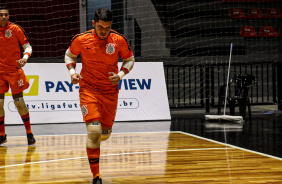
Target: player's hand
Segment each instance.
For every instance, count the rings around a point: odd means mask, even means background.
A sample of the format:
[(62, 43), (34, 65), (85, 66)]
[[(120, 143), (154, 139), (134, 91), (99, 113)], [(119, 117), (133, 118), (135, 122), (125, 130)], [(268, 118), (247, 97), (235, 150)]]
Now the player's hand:
[(72, 83), (75, 84), (79, 83), (79, 80), (83, 77), (79, 74), (75, 73), (71, 76)]
[(108, 74), (112, 75), (109, 77), (110, 82), (114, 85), (118, 84), (120, 80), (120, 78), (116, 73), (112, 72), (108, 72)]
[(23, 58), (22, 59), (15, 61), (18, 62), (18, 67), (22, 67), (25, 66), (26, 62), (27, 64), (27, 59)]

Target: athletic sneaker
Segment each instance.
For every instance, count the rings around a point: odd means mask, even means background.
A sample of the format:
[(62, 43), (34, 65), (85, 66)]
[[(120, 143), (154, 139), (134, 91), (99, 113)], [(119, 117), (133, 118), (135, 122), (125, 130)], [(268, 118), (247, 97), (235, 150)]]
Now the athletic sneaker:
[(32, 133), (28, 133), (30, 134), (27, 134), (28, 145), (31, 145), (36, 143), (36, 139), (35, 141), (34, 137)]
[(4, 138), (4, 136), (0, 136), (0, 145), (6, 143), (7, 141), (7, 137), (6, 133)]
[(100, 179), (98, 175), (94, 180), (93, 178), (93, 184), (102, 184), (102, 180), (101, 177)]

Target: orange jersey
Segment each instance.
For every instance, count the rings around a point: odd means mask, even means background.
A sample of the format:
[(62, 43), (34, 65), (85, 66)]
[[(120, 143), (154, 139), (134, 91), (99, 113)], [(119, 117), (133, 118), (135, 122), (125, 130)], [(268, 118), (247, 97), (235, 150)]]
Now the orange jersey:
[(21, 59), (21, 54), (19, 44), (23, 45), (27, 43), (29, 43), (28, 38), (24, 30), (20, 26), (10, 22), (9, 21), (5, 27), (0, 27), (0, 72), (3, 71), (12, 71), (17, 69), (18, 65), (17, 60)]
[(118, 73), (118, 62), (119, 56), (123, 59), (127, 59), (133, 55), (132, 51), (125, 37), (121, 34), (112, 30), (109, 35), (105, 40), (100, 40), (95, 33), (94, 28), (84, 33), (76, 35), (72, 40), (71, 45), (69, 48), (72, 54), (77, 55), (81, 54), (82, 69), (81, 72), (82, 79), (79, 81), (81, 90), (84, 88), (101, 92), (102, 93), (111, 93), (118, 92), (118, 85), (112, 85), (108, 77), (111, 76), (107, 73), (110, 72)]

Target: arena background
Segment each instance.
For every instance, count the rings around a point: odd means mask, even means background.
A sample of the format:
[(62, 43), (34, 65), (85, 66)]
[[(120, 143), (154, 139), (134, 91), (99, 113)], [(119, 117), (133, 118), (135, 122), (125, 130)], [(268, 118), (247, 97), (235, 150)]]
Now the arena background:
[[(257, 80), (256, 85), (252, 87), (249, 96), (252, 105), (277, 104), (281, 110), (281, 85), (279, 81), (281, 68), (281, 18), (268, 18), (270, 8), (281, 8), (281, 1), (265, 0), (254, 1), (250, 0), (246, 1), (224, 0), (209, 1), (189, 0), (173, 1), (145, 0), (141, 1), (129, 0), (122, 1), (110, 0), (103, 1), (91, 0), (72, 1), (68, 0), (58, 1), (53, 0), (41, 1), (26, 0), (21, 3), (17, 1), (1, 1), (0, 5), (7, 5), (10, 11), (11, 16), (10, 20), (19, 24), (26, 30), (33, 48), (33, 55), (28, 62), (43, 63), (63, 63), (64, 52), (68, 47), (73, 36), (92, 28), (93, 12), (99, 7), (105, 7), (112, 10), (114, 16), (113, 29), (123, 34), (127, 37), (136, 58), (136, 62), (163, 62), (165, 67), (167, 90), (169, 102), (171, 108), (193, 107), (202, 108), (209, 112), (211, 107), (216, 107), (218, 103), (218, 96), (219, 86), (226, 81), (230, 44), (233, 43), (232, 63), (230, 77), (240, 73), (254, 75)], [(263, 36), (251, 38), (240, 35), (241, 26), (253, 26), (257, 34), (262, 26), (272, 26), (279, 37), (267, 37)], [(239, 8), (243, 10), (247, 18), (243, 19), (230, 18), (229, 11), (233, 8)], [(262, 10), (264, 18), (248, 18), (248, 11), (252, 8), (257, 8)]]

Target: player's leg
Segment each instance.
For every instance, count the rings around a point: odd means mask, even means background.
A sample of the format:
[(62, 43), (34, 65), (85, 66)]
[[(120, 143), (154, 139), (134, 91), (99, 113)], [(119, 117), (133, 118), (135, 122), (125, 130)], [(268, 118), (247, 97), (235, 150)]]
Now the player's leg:
[[(110, 138), (112, 131), (112, 126), (114, 121), (113, 120), (115, 119), (116, 109), (112, 110), (110, 115), (109, 111), (107, 111), (106, 112), (105, 107), (103, 107), (101, 111), (102, 112), (101, 115), (102, 115), (101, 118), (102, 123), (101, 124), (101, 131), (100, 142), (108, 140)], [(99, 184), (100, 181), (102, 184), (102, 181), (97, 180), (99, 179), (98, 177), (94, 177), (93, 182), (95, 184)], [(100, 99), (101, 101), (101, 98)]]
[[(95, 108), (99, 115), (97, 115), (102, 122), (98, 121), (95, 122), (96, 126), (99, 126), (99, 128), (100, 137), (95, 140), (99, 139), (98, 140), (99, 148), (93, 149), (91, 149), (87, 148), (88, 156), (91, 169), (93, 173), (93, 180), (93, 184), (102, 184), (102, 180), (99, 173), (95, 174), (94, 175), (95, 172), (99, 172), (99, 160), (97, 156), (100, 155), (100, 146), (100, 142), (105, 141), (111, 136), (112, 128), (112, 126), (114, 122), (116, 112), (117, 104), (117, 95), (112, 95), (112, 94), (108, 96), (114, 96), (114, 98), (107, 98), (107, 95), (103, 95), (96, 96), (103, 105), (104, 106), (100, 105)], [(96, 160), (96, 165), (92, 164), (91, 163), (89, 155), (91, 155), (91, 151), (94, 159), (94, 163)], [(88, 122), (87, 124), (89, 128), (90, 127)], [(93, 172), (94, 169), (98, 169), (97, 170)], [(86, 109), (85, 112), (89, 112)], [(95, 159), (94, 155), (95, 156), (97, 157)], [(89, 136), (89, 132), (88, 130), (88, 134)], [(96, 150), (96, 155), (95, 153)]]
[(88, 122), (86, 122), (87, 130), (87, 140), (86, 147), (89, 163), (91, 171), (93, 175), (93, 182), (94, 184), (100, 182), (102, 183), (101, 174), (100, 176), (99, 168), (100, 148), (101, 137), (102, 133), (102, 128), (101, 123), (99, 120), (95, 120), (91, 121), (91, 120)]
[(0, 94), (0, 145), (6, 142), (7, 142), (7, 140), (5, 132), (5, 125), (4, 121), (5, 117), (4, 106), (4, 100), (5, 94), (3, 93), (4, 94)]
[(29, 111), (27, 107), (23, 98), (23, 91), (29, 87), (29, 83), (22, 69), (18, 69), (17, 71), (12, 72), (7, 76), (7, 80), (10, 86), (15, 105), (18, 110), (18, 112), (20, 115), (25, 126), (27, 137), (28, 143), (29, 145), (34, 144), (35, 144), (36, 141), (35, 140), (33, 134), (31, 130), (30, 121)]
[(106, 141), (111, 135), (112, 131), (112, 127), (108, 127), (102, 126), (102, 130), (101, 141)]
[(6, 75), (2, 74), (1, 73), (0, 84), (0, 144), (7, 142), (7, 137), (5, 133), (5, 118), (4, 103), (5, 93), (8, 92), (9, 88), (9, 85), (6, 78)]
[(12, 95), (14, 100), (14, 103), (21, 117), (25, 127), (27, 136), (28, 144), (31, 145), (36, 143), (36, 139), (35, 141), (31, 128), (30, 121), (29, 111), (27, 107), (23, 98), (23, 92), (20, 92), (20, 93)]
[(101, 141), (105, 141), (111, 136), (112, 130), (112, 126), (113, 126), (116, 114), (118, 97), (118, 94), (112, 94), (108, 95), (104, 95), (104, 97), (99, 100), (102, 101), (103, 105), (101, 117), (102, 125), (102, 130)]
[(86, 123), (87, 129), (87, 136), (86, 149), (88, 157), (90, 168), (93, 175), (93, 183), (95, 184), (101, 182), (102, 182), (101, 177), (99, 171), (100, 146), (100, 140), (102, 132), (101, 121), (100, 123), (101, 113), (101, 105), (99, 101), (96, 97), (98, 95), (91, 92), (86, 91), (88, 90), (81, 89), (80, 94), (80, 104), (83, 117), (83, 119)]
[(100, 147), (100, 145), (101, 141), (105, 141), (106, 140), (110, 137), (111, 133), (111, 127), (103, 127), (102, 128), (101, 123), (99, 120), (95, 120), (86, 123), (87, 129), (87, 141), (86, 146), (90, 167), (93, 174), (93, 184), (102, 184), (102, 180), (99, 170)]

